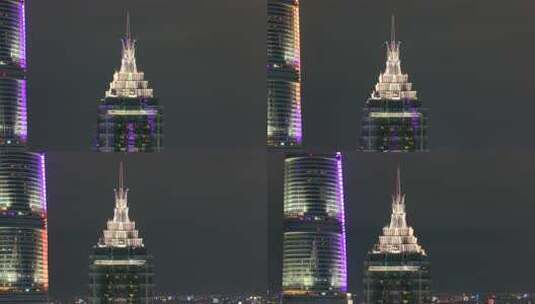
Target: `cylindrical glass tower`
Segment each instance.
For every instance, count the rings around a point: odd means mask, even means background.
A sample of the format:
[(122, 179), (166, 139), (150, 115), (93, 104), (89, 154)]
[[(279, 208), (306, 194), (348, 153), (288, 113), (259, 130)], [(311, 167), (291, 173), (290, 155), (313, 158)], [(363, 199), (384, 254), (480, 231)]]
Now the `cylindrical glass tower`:
[(347, 275), (344, 204), (343, 186), (342, 155), (338, 153), (334, 155), (294, 155), (286, 157), (285, 164), (284, 212), (285, 218), (283, 244), (283, 302), (288, 303), (340, 303), (344, 302), (347, 289)]
[(0, 303), (17, 303), (36, 304), (47, 303), (48, 284), (48, 248), (45, 167), (44, 154), (30, 152), (26, 149), (27, 135), (26, 86), (26, 65), (25, 0), (2, 0), (0, 4), (0, 233)]
[(48, 290), (48, 247), (45, 172), (45, 164), (44, 155), (13, 148), (6, 149), (0, 148), (0, 155), (0, 303), (45, 303)]
[(0, 2), (0, 144), (26, 144), (27, 136), (26, 84), (26, 63), (25, 40), (25, 7), (24, 0), (4, 0)]
[(276, 147), (301, 146), (303, 137), (301, 105), (300, 44), (299, 0), (268, 0), (268, 19), (267, 52), (268, 59), (267, 70), (268, 105), (267, 110), (267, 147)]

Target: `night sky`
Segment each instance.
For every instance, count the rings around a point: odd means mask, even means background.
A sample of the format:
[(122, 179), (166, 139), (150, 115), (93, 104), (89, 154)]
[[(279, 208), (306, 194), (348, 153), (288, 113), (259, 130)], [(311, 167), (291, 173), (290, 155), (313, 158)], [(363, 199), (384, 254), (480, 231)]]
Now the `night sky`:
[[(30, 141), (32, 149), (47, 151), (51, 284), (51, 295), (64, 298), (87, 293), (88, 256), (113, 212), (113, 195), (119, 159), (126, 159), (131, 212), (155, 260), (158, 292), (183, 294), (252, 291), (265, 291), (267, 284), (267, 207), (268, 172), (276, 177), (271, 181), (282, 188), (282, 174), (264, 149), (266, 97), (265, 80), (265, 0), (52, 0), (46, 1), (30, 0), (28, 16)], [(388, 219), (395, 166), (400, 162), (410, 221), (431, 258), (435, 291), (526, 290), (533, 287), (533, 187), (535, 183), (533, 70), (535, 66), (535, 3), (524, 0), (405, 0), (401, 1), (337, 0), (302, 0), (302, 43), (305, 140), (308, 149), (345, 151), (345, 172), (350, 290), (360, 292), (363, 258)], [(90, 152), (96, 121), (96, 107), (120, 62), (120, 38), (124, 32), (126, 10), (130, 10), (138, 47), (138, 66), (143, 70), (165, 108), (166, 153), (125, 156)], [(390, 14), (395, 13), (398, 21), (398, 37), (402, 42), (402, 68), (408, 73), (425, 106), (430, 109), (431, 154), (364, 154), (356, 152), (361, 109), (386, 61), (384, 42), (389, 36)]]

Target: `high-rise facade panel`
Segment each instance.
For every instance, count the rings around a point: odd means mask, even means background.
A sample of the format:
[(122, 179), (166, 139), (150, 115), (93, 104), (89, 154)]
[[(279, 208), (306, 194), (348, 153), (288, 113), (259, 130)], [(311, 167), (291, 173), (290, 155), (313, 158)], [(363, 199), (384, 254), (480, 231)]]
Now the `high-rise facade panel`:
[(98, 113), (97, 132), (95, 140), (95, 149), (100, 152), (160, 152), (163, 148), (163, 110), (158, 101), (143, 72), (138, 70), (136, 60), (136, 43), (131, 34), (129, 21), (128, 20), (126, 36), (122, 39), (122, 61), (120, 70), (115, 72), (112, 82), (105, 94), (105, 98), (100, 101), (98, 107)]
[(340, 303), (344, 301), (347, 288), (345, 221), (343, 186), (342, 155), (339, 153), (334, 155), (298, 155), (288, 156), (285, 161), (284, 210), (283, 261), (283, 270), (282, 287), (284, 303)]
[(268, 14), (267, 53), (268, 60), (267, 67), (267, 143), (267, 147), (278, 148), (301, 146), (303, 140), (301, 98), (301, 71), (300, 48), (300, 12), (298, 0), (268, 0)]
[(26, 76), (26, 54), (25, 11), (25, 4), (23, 0), (4, 0), (0, 2), (0, 116), (0, 144), (25, 144), (27, 140)]
[(26, 147), (27, 139), (26, 78), (26, 35), (25, 4), (24, 0), (2, 0), (0, 4), (0, 303), (12, 303), (41, 304), (46, 303), (49, 285), (48, 270), (48, 244), (45, 161), (44, 154), (29, 152)]
[(401, 191), (400, 173), (398, 168), (395, 191), (392, 197), (392, 211), (390, 224), (384, 227), (378, 241), (368, 254), (364, 266), (364, 304), (431, 304), (431, 287), (430, 264), (426, 252), (418, 242), (413, 229), (407, 224), (405, 208), (405, 195)]
[(360, 150), (368, 152), (419, 152), (428, 151), (427, 112), (409, 80), (408, 75), (403, 73), (401, 69), (400, 52), (400, 45), (395, 36), (395, 26), (393, 20), (391, 40), (387, 44), (387, 59), (385, 72), (380, 74), (378, 82), (363, 109), (360, 143)]
[(145, 246), (134, 221), (130, 220), (127, 194), (129, 190), (124, 187), (123, 177), (124, 177), (123, 169), (121, 164), (118, 187), (115, 191), (115, 206), (113, 218), (109, 220), (100, 240), (94, 248), (90, 258), (89, 274), (90, 280), (89, 291), (91, 304), (147, 304), (152, 303), (154, 285), (152, 259)]

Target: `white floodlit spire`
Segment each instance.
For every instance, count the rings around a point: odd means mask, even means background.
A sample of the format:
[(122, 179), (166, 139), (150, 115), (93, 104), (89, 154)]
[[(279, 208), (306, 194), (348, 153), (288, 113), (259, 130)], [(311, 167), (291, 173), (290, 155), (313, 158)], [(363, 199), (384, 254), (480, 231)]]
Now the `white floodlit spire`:
[(372, 93), (371, 98), (376, 99), (399, 100), (403, 99), (416, 100), (417, 98), (417, 92), (412, 89), (412, 83), (409, 82), (408, 75), (402, 73), (400, 57), (400, 43), (396, 39), (396, 33), (395, 16), (392, 16), (391, 27), (391, 37), (390, 41), (386, 43), (387, 49), (387, 58), (385, 72), (380, 74), (378, 83), (376, 84), (375, 89)]
[(413, 228), (407, 225), (405, 206), (405, 194), (402, 193), (401, 184), (400, 170), (398, 166), (394, 192), (392, 196), (392, 211), (390, 225), (383, 228), (383, 233), (379, 238), (379, 242), (375, 247), (373, 251), (376, 253), (420, 253), (425, 254), (424, 250), (418, 243), (418, 239), (414, 236), (414, 232)]
[(107, 228), (103, 233), (103, 238), (99, 241), (99, 246), (104, 247), (143, 247), (143, 241), (135, 227), (135, 223), (129, 219), (129, 211), (127, 197), (128, 190), (124, 185), (124, 171), (123, 164), (121, 161), (119, 171), (119, 178), (118, 187), (115, 191), (115, 206), (113, 219), (107, 222)]
[(144, 72), (138, 72), (136, 61), (136, 41), (133, 37), (131, 27), (130, 13), (127, 13), (126, 27), (126, 31), (125, 35), (122, 39), (122, 55), (120, 71), (115, 72), (109, 89), (106, 93), (106, 97), (135, 98), (153, 98), (153, 91), (149, 86), (148, 81), (144, 81)]
[(122, 40), (123, 49), (122, 50), (122, 61), (121, 68), (120, 72), (125, 73), (137, 73), (137, 70), (135, 54), (135, 47), (136, 41), (133, 39), (131, 30), (130, 15), (128, 11), (127, 15), (126, 28), (126, 32), (125, 36)]

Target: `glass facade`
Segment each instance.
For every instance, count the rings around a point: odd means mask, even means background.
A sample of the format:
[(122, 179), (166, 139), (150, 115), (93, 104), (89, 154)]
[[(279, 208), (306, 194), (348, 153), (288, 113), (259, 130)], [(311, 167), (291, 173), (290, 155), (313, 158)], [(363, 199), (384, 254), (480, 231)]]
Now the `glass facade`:
[(95, 149), (100, 152), (160, 152), (163, 148), (163, 109), (159, 104), (158, 99), (154, 97), (153, 90), (144, 78), (144, 73), (138, 70), (135, 56), (136, 50), (136, 42), (132, 37), (130, 29), (130, 22), (128, 16), (126, 36), (122, 40), (123, 47), (121, 69), (115, 73), (105, 97), (98, 105), (98, 111), (97, 134), (95, 140)]
[(153, 291), (153, 278), (152, 259), (145, 248), (141, 247), (127, 247), (123, 248), (105, 247), (96, 246), (90, 258), (90, 292), (91, 296), (89, 300), (90, 304), (114, 304), (118, 303), (129, 304), (145, 304), (152, 303)]
[(288, 156), (285, 161), (284, 214), (283, 259), (283, 302), (288, 303), (340, 303), (344, 301), (347, 288), (345, 224), (343, 186), (342, 155), (338, 153), (334, 155), (302, 155)]
[(98, 107), (98, 122), (96, 144), (96, 150), (100, 152), (160, 152), (163, 148), (163, 136), (162, 132), (163, 124), (163, 120), (162, 109), (158, 102), (155, 98), (138, 99), (109, 97), (102, 100)]
[(395, 190), (392, 199), (392, 211), (390, 224), (384, 227), (378, 242), (369, 253), (364, 264), (364, 304), (431, 304), (431, 278), (429, 270), (430, 264), (425, 250), (420, 246), (412, 228), (407, 224), (405, 208), (405, 194), (402, 194), (400, 172), (398, 168)]
[(27, 152), (22, 149), (2, 148), (0, 154), (0, 303), (45, 303), (48, 290), (48, 247), (45, 172), (45, 164), (44, 155), (40, 154)]
[(115, 206), (113, 218), (109, 220), (101, 238), (90, 256), (90, 270), (89, 274), (90, 280), (90, 304), (147, 304), (152, 303), (153, 289), (153, 273), (152, 258), (145, 247), (134, 222), (130, 220), (128, 204), (128, 190), (124, 185), (124, 172), (121, 162), (118, 187), (115, 191)]
[(47, 303), (47, 295), (49, 286), (48, 269), (48, 248), (45, 167), (45, 159), (43, 154), (27, 152), (26, 145), (27, 139), (26, 76), (26, 39), (25, 0), (1, 0), (0, 5), (0, 303), (13, 303), (40, 304)]
[(301, 146), (303, 138), (301, 104), (300, 28), (299, 13), (299, 0), (268, 0), (268, 14), (267, 55), (268, 59), (267, 68), (267, 97), (268, 101), (267, 114), (267, 147), (284, 147)]
[(385, 72), (380, 74), (378, 82), (375, 87), (363, 110), (360, 144), (360, 150), (370, 152), (420, 152), (428, 150), (427, 136), (427, 110), (423, 108), (422, 104), (417, 95), (417, 91), (413, 90), (413, 86), (409, 79), (408, 75), (403, 73), (401, 69), (400, 52), (400, 44), (395, 37), (395, 27), (393, 19), (391, 41), (387, 43), (387, 59)]
[(405, 254), (397, 253), (393, 254), (385, 253), (379, 253), (375, 254), (369, 254), (365, 263), (364, 286), (365, 291), (364, 296), (364, 304), (427, 304), (431, 303), (431, 280), (429, 270), (429, 262), (426, 255), (411, 253)]
[(26, 61), (25, 28), (25, 4), (23, 0), (4, 0), (0, 2), (0, 143), (5, 145), (10, 144), (17, 145), (26, 143), (27, 139), (27, 120), (26, 97)]
[(387, 100), (379, 100), (369, 99), (363, 111), (360, 148), (364, 152), (423, 152), (428, 151), (427, 134), (427, 110), (421, 107), (421, 102), (417, 100), (399, 100), (395, 101)]

